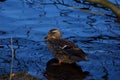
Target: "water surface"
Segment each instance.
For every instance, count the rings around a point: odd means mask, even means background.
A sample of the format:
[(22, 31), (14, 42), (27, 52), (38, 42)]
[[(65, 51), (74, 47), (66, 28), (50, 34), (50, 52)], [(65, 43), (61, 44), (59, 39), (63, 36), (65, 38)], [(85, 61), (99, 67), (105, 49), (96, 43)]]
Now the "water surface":
[[(53, 56), (52, 55), (48, 50), (43, 40), (44, 37), (50, 29), (56, 28), (60, 30), (63, 34), (63, 37), (72, 41), (81, 48), (87, 53), (89, 54), (88, 59), (89, 57), (89, 62), (79, 62), (75, 64), (77, 65), (69, 65), (63, 64), (63, 67), (70, 66), (70, 70), (72, 66), (73, 72), (74, 72), (78, 74), (78, 76), (82, 74), (83, 75), (85, 71), (89, 72), (89, 75), (87, 75), (81, 78), (76, 76), (74, 77), (78, 80), (85, 78), (85, 80), (91, 80), (89, 79), (100, 80), (119, 80), (120, 76), (120, 24), (114, 22), (115, 18), (114, 17), (106, 16), (91, 14), (88, 12), (82, 11), (75, 8), (84, 8), (90, 11), (112, 15), (114, 16), (114, 14), (109, 10), (99, 8), (91, 6), (87, 4), (83, 4), (79, 2), (75, 2), (78, 0), (22, 0), (7, 0), (4, 2), (0, 2), (0, 56), (0, 74), (10, 73), (11, 58), (12, 60), (11, 49), (11, 43), (10, 39), (12, 36), (13, 42), (13, 47), (15, 51), (14, 64), (13, 71), (27, 71), (32, 75), (36, 77), (38, 77), (42, 80), (47, 80), (45, 79), (52, 80), (63, 80), (63, 79), (67, 80), (69, 78), (65, 76), (60, 79), (55, 79), (61, 77), (58, 77), (60, 73), (54, 76), (55, 73), (53, 69), (60, 70), (61, 70), (61, 67), (58, 67), (48, 66), (48, 63), (52, 60)], [(49, 71), (52, 74), (54, 75), (49, 75)], [(64, 73), (64, 75), (68, 75), (70, 74)], [(77, 70), (80, 72), (75, 72)], [(63, 76), (63, 74), (62, 74), (59, 76)], [(52, 69), (50, 68), (53, 67)], [(55, 76), (58, 75), (57, 77)]]

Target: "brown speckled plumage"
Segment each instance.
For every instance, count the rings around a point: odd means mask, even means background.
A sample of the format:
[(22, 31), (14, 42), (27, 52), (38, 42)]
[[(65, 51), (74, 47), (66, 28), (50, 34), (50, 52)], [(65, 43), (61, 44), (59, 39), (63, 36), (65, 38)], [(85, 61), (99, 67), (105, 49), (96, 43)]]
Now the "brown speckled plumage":
[(72, 63), (77, 62), (82, 60), (85, 61), (87, 60), (87, 56), (86, 58), (87, 55), (79, 48), (72, 42), (67, 40), (62, 39), (62, 35), (60, 31), (56, 29), (51, 29), (53, 30), (50, 30), (48, 34), (45, 38), (47, 41), (47, 46), (48, 48), (52, 53), (60, 62), (67, 63)]

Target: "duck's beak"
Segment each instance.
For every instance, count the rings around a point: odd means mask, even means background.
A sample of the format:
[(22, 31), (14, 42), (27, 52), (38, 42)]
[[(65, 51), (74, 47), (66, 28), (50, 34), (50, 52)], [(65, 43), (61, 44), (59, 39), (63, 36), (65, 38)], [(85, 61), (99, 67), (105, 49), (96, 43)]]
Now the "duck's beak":
[(48, 36), (46, 36), (45, 35), (44, 40), (46, 40)]

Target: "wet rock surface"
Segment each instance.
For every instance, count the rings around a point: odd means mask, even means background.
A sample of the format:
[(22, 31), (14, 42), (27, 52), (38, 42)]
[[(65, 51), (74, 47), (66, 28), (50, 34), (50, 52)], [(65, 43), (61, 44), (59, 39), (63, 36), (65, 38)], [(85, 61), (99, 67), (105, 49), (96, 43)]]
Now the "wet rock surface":
[[(12, 78), (11, 76), (11, 80), (41, 80), (38, 78), (34, 78), (36, 77), (32, 76), (26, 72), (15, 72), (11, 74)], [(0, 77), (1, 80), (10, 80), (10, 74), (1, 74)]]
[(82, 71), (82, 68), (76, 64), (75, 63), (71, 64), (61, 63), (61, 65), (56, 65), (58, 62), (58, 60), (54, 59), (50, 59), (52, 60), (48, 61), (46, 69), (45, 75), (48, 80), (84, 80), (89, 74), (89, 72), (85, 71), (87, 72)]

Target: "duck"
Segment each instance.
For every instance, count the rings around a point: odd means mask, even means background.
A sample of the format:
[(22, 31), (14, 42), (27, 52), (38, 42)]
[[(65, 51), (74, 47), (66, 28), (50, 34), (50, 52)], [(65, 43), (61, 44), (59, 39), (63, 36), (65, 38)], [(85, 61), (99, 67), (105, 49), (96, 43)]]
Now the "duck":
[(45, 42), (46, 40), (46, 45), (48, 49), (53, 54), (56, 59), (58, 59), (59, 63), (59, 64), (64, 63), (72, 64), (73, 63), (81, 61), (88, 61), (87, 55), (89, 54), (87, 54), (80, 48), (72, 42), (73, 41), (67, 40), (62, 38), (62, 34), (60, 30), (56, 29), (52, 29), (48, 32), (47, 36), (44, 37)]

